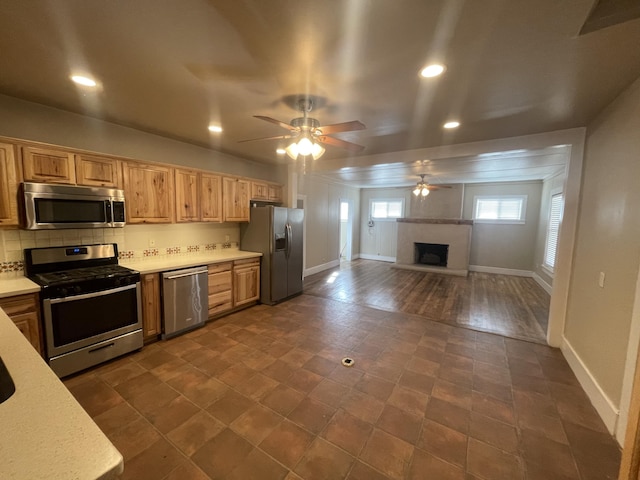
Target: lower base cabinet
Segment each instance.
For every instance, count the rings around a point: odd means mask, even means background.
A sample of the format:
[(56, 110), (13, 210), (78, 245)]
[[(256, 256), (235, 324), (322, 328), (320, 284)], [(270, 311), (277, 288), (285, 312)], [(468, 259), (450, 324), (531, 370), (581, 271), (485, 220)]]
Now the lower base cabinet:
[(143, 336), (146, 341), (155, 339), (161, 332), (161, 304), (160, 281), (160, 273), (142, 274), (141, 279), (142, 311), (143, 311)]
[(234, 262), (234, 267), (233, 271), (234, 277), (234, 284), (233, 289), (234, 295), (234, 307), (245, 305), (258, 300), (260, 296), (260, 269), (259, 258), (251, 258), (253, 259), (239, 260)]
[(232, 283), (232, 278), (233, 262), (224, 262), (226, 263), (213, 264), (208, 266), (208, 313), (209, 317), (214, 316), (229, 311), (233, 308)]
[(42, 335), (40, 325), (39, 303), (37, 294), (27, 294), (10, 297), (0, 298), (0, 306), (16, 325), (18, 328), (40, 354), (43, 355), (43, 351)]

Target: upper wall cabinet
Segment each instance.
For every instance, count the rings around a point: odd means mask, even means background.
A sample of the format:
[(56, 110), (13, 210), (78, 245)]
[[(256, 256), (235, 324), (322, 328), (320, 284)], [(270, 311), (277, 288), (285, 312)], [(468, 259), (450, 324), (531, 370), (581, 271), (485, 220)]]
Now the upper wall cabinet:
[(128, 162), (124, 166), (124, 187), (125, 191), (127, 219), (127, 223), (172, 223), (174, 216), (174, 177), (172, 168), (156, 165)]
[(199, 175), (196, 171), (180, 169), (175, 169), (175, 176), (176, 202), (176, 222), (195, 222), (200, 221), (199, 197), (200, 199)]
[(202, 172), (200, 175), (200, 197), (201, 221), (216, 222), (222, 222), (223, 218), (222, 209), (222, 180), (221, 176)]
[(18, 225), (19, 221), (18, 217), (17, 204), (18, 187), (20, 180), (19, 170), (16, 158), (16, 147), (10, 144), (0, 143), (0, 226)]
[(223, 210), (224, 216), (223, 220), (229, 222), (249, 222), (250, 181), (235, 177), (223, 177)]
[(251, 200), (268, 200), (269, 188), (269, 184), (262, 182), (251, 181)]
[(114, 159), (82, 154), (83, 155), (75, 155), (76, 180), (78, 185), (94, 186), (99, 187), (122, 188), (121, 171), (121, 166), (119, 161)]
[(269, 184), (268, 187), (268, 200), (272, 202), (282, 202), (283, 200), (283, 191), (282, 186), (273, 184)]
[(68, 184), (76, 184), (76, 175), (73, 154), (62, 150), (24, 146), (22, 149), (22, 161), (25, 181)]

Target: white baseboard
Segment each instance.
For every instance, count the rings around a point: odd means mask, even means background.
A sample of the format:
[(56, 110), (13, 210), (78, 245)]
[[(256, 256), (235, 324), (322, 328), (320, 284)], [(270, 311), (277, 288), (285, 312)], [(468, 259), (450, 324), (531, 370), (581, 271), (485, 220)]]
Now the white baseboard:
[(396, 259), (395, 257), (381, 256), (377, 255), (373, 255), (360, 253), (358, 258), (370, 260), (375, 260), (388, 262), (395, 263)]
[(552, 294), (552, 285), (551, 285), (545, 281), (542, 277), (541, 277), (536, 273), (534, 271), (532, 276), (534, 280), (537, 283), (550, 295)]
[(474, 265), (469, 265), (469, 271), (485, 273), (501, 274), (506, 275), (518, 276), (527, 277), (533, 277), (533, 271), (513, 269), (498, 267), (494, 267)]
[(561, 350), (570, 367), (576, 376), (579, 382), (610, 433), (613, 434), (615, 430), (619, 415), (619, 410), (607, 396), (582, 360), (564, 336), (563, 335)]
[(304, 271), (304, 277), (305, 277), (339, 266), (340, 264), (339, 260), (333, 260), (333, 261), (313, 267), (309, 268)]

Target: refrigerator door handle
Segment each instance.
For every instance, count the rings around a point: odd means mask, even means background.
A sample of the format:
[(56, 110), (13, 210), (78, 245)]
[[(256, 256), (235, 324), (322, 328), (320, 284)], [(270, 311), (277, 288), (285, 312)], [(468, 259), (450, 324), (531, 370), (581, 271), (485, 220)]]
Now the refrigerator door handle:
[(290, 257), (292, 245), (292, 230), (291, 226), (288, 222), (285, 226), (286, 236), (286, 256), (287, 260)]

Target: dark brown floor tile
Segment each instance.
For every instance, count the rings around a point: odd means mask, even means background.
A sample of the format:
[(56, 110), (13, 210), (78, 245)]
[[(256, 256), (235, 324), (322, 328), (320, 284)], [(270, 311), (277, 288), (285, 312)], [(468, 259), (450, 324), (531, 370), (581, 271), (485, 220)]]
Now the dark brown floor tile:
[(365, 373), (363, 371), (352, 368), (336, 368), (328, 377), (328, 378), (344, 385), (351, 387), (355, 385), (362, 377)]
[(475, 412), (472, 412), (469, 432), (469, 436), (484, 442), (505, 451), (516, 455), (518, 451), (518, 437), (516, 428), (512, 426), (493, 419)]
[(260, 348), (261, 350), (275, 358), (279, 358), (294, 348), (294, 346), (289, 344), (278, 341), (274, 341), (274, 342), (267, 346)]
[(92, 378), (91, 380), (78, 384), (69, 390), (91, 417), (96, 416), (110, 409), (124, 401), (121, 395), (99, 378)]
[(282, 415), (287, 416), (292, 410), (298, 406), (305, 396), (304, 394), (293, 389), (285, 385), (280, 384), (262, 398), (261, 403)]
[(360, 456), (363, 461), (371, 465), (389, 477), (395, 479), (402, 479), (408, 470), (409, 464), (413, 453), (414, 447), (408, 443), (381, 430), (375, 429), (371, 435)]
[(285, 382), (298, 367), (296, 367), (279, 359), (261, 371), (261, 373), (270, 377), (282, 383)]
[(419, 449), (415, 449), (414, 455), (407, 478), (409, 480), (422, 480), (426, 479), (449, 480), (466, 480), (465, 471), (461, 468), (450, 464), (430, 454)]
[(178, 358), (165, 350), (160, 350), (137, 361), (139, 365), (148, 370), (150, 370), (161, 365), (169, 362)]
[(431, 345), (418, 345), (413, 355), (415, 357), (431, 361), (432, 362), (440, 364), (444, 357), (444, 347), (441, 349), (435, 346)]
[(430, 420), (423, 421), (423, 428), (417, 446), (422, 449), (446, 461), (460, 466), (464, 468), (466, 463), (467, 445), (467, 436), (457, 431)]
[(127, 424), (110, 434), (109, 438), (114, 445), (123, 456), (126, 462), (143, 451), (160, 438), (160, 434), (143, 418), (141, 418)]
[(527, 462), (543, 466), (551, 474), (555, 472), (569, 478), (579, 478), (574, 459), (569, 446), (556, 442), (538, 434), (524, 429), (521, 433), (521, 448), (523, 457)]
[(190, 363), (195, 366), (199, 366), (205, 364), (214, 363), (219, 360), (220, 353), (212, 350), (206, 347), (204, 347), (194, 342), (193, 342), (197, 347), (188, 352), (184, 352), (180, 357), (183, 361)]
[(306, 479), (331, 480), (345, 478), (355, 460), (352, 456), (321, 438), (316, 439), (295, 468), (295, 472), (301, 477)]
[(152, 414), (171, 402), (181, 394), (169, 386), (165, 383), (160, 383), (149, 388), (129, 400), (129, 403), (138, 410), (145, 416)]
[[(617, 443), (612, 436), (607, 433), (597, 432), (579, 425), (573, 424), (569, 422), (564, 422), (564, 428), (567, 434), (573, 455), (583, 480), (597, 480), (602, 479), (613, 480), (617, 479), (621, 456), (621, 452)], [(593, 454), (597, 451), (597, 455)]]
[(534, 362), (527, 360), (516, 358), (510, 358), (508, 362), (510, 371), (511, 371), (513, 376), (519, 376), (521, 375), (539, 378), (545, 378), (541, 367), (537, 361)]
[(511, 373), (509, 369), (505, 367), (500, 367), (479, 361), (475, 361), (473, 371), (474, 377), (478, 377), (491, 382), (507, 386), (511, 386)]
[(370, 395), (382, 401), (386, 401), (393, 391), (394, 385), (393, 383), (388, 381), (371, 375), (365, 374), (355, 386), (355, 388), (362, 392)]
[(473, 384), (473, 373), (468, 371), (458, 369), (444, 365), (440, 369), (438, 374), (438, 378), (453, 383), (463, 386), (467, 387), (471, 387)]
[(513, 403), (513, 398), (511, 386), (493, 382), (478, 376), (474, 376), (473, 390), (480, 393), (496, 398), (496, 399), (507, 403)]
[(231, 429), (249, 441), (254, 445), (258, 445), (284, 418), (270, 409), (261, 405), (256, 404), (233, 421), (230, 425)]
[(607, 432), (605, 425), (588, 399), (584, 391), (578, 386), (572, 386), (561, 384), (554, 382), (549, 382), (552, 397), (554, 398), (559, 415), (565, 421), (583, 426), (584, 427), (604, 433)]
[(283, 480), (288, 473), (288, 469), (284, 467), (258, 449), (253, 449), (241, 464), (237, 467), (225, 478), (229, 480)]
[(191, 458), (210, 478), (221, 478), (225, 476), (241, 464), (253, 449), (252, 445), (234, 432), (227, 428), (208, 441), (193, 454)]
[(513, 405), (511, 403), (503, 402), (491, 396), (478, 392), (472, 392), (472, 409), (473, 411), (512, 425), (516, 425), (516, 419)]
[(210, 480), (210, 477), (207, 475), (194, 464), (190, 462), (184, 462), (176, 468), (167, 476), (162, 480)]
[[(487, 444), (471, 438), (469, 442), (467, 471), (474, 475), (484, 479), (499, 480), (524, 480), (523, 466), (519, 458), (515, 456), (497, 449)], [(549, 480), (555, 477), (548, 477)]]
[(549, 395), (545, 395), (534, 393), (515, 390), (513, 391), (514, 403), (516, 414), (525, 413), (529, 412), (533, 414), (537, 414), (550, 416), (560, 418), (556, 406), (554, 399)]
[(293, 422), (315, 434), (320, 433), (328, 423), (337, 409), (317, 401), (309, 397), (305, 397), (302, 401), (287, 417)]
[(450, 354), (457, 355), (468, 358), (474, 358), (475, 350), (475, 345), (471, 346), (467, 345), (462, 345), (454, 343), (448, 343), (445, 349), (445, 354)]
[(135, 362), (126, 362), (117, 367), (118, 368), (111, 369), (103, 373), (99, 373), (98, 377), (108, 384), (114, 387), (130, 379), (138, 376), (146, 372), (146, 369)]
[(274, 458), (287, 467), (292, 468), (297, 464), (315, 437), (314, 435), (288, 420), (284, 420), (260, 443), (259, 447)]
[(281, 355), (280, 360), (290, 364), (291, 365), (297, 367), (301, 367), (312, 358), (314, 354), (304, 350), (298, 348), (294, 348), (282, 356)]
[(224, 372), (231, 367), (231, 364), (219, 358), (215, 358), (214, 360), (203, 362), (195, 366), (204, 373), (212, 377), (216, 378)]
[(170, 379), (189, 371), (191, 365), (187, 362), (181, 358), (176, 357), (176, 359), (166, 363), (160, 365), (150, 370), (153, 375), (159, 379), (164, 382), (168, 381)]
[(433, 377), (438, 376), (441, 366), (439, 362), (436, 362), (419, 357), (413, 356), (406, 366), (406, 369), (419, 374), (427, 375)]
[(227, 392), (208, 407), (207, 411), (212, 415), (226, 424), (229, 424), (250, 408), (255, 405), (254, 401), (232, 390), (228, 390)]
[(512, 375), (512, 381), (513, 389), (530, 393), (537, 393), (543, 395), (549, 395), (550, 393), (548, 382), (544, 379), (545, 378), (519, 374), (517, 375)]
[(338, 363), (327, 359), (319, 355), (315, 355), (303, 365), (305, 369), (324, 377), (328, 376), (334, 369), (338, 367)]
[(166, 434), (167, 436), (185, 455), (190, 456), (202, 446), (206, 442), (225, 429), (225, 425), (204, 411), (201, 411), (181, 423), (175, 428)]
[(468, 410), (448, 402), (435, 398), (431, 398), (427, 406), (425, 418), (454, 429), (464, 434), (468, 434), (469, 430), (471, 412)]
[(234, 387), (249, 380), (253, 376), (258, 372), (241, 363), (234, 364), (223, 372), (217, 375), (216, 378), (220, 380), (226, 384)]
[[(218, 399), (228, 391), (229, 387), (215, 378), (207, 378), (201, 383), (189, 384), (188, 386), (182, 387), (182, 394), (201, 408), (206, 408)], [(171, 382), (176, 379), (172, 379)]]
[(526, 472), (526, 479), (529, 480), (580, 480), (576, 473), (567, 475), (554, 470), (553, 467), (545, 464), (539, 464), (524, 460), (524, 464)]
[(250, 354), (245, 356), (242, 361), (246, 365), (255, 370), (260, 371), (266, 368), (275, 362), (276, 358), (258, 350), (253, 350)]
[(326, 404), (337, 408), (341, 403), (343, 398), (350, 389), (346, 386), (329, 379), (325, 379), (309, 393), (309, 396)]
[(387, 401), (388, 404), (393, 405), (409, 413), (416, 415), (424, 415), (426, 410), (429, 399), (429, 396), (423, 393), (410, 389), (396, 385)]
[(446, 365), (450, 367), (465, 371), (473, 371), (474, 362), (472, 358), (458, 355), (446, 352), (441, 362), (442, 365)]
[(187, 460), (181, 455), (177, 449), (163, 438), (159, 439), (138, 455), (128, 461), (123, 475), (121, 480), (131, 479), (135, 480), (156, 479), (163, 478), (180, 465), (186, 463)]
[(559, 417), (546, 415), (534, 412), (535, 411), (524, 411), (519, 413), (518, 414), (518, 425), (520, 429), (527, 429), (537, 433), (550, 439), (563, 444), (568, 444), (568, 440), (562, 423)]
[(143, 412), (148, 421), (157, 429), (162, 433), (167, 433), (183, 423), (201, 410), (194, 404), (185, 397), (181, 395), (175, 398), (165, 405)]
[(336, 413), (327, 426), (322, 435), (326, 439), (330, 442), (340, 447), (356, 457), (359, 454), (373, 429), (372, 425), (340, 409)]
[(163, 348), (167, 353), (182, 357), (202, 347), (200, 344), (191, 339), (182, 336), (182, 337), (170, 340), (163, 345)]
[(430, 395), (432, 391), (434, 383), (434, 378), (429, 376), (416, 373), (409, 371), (404, 371), (398, 383), (401, 386), (415, 390), (425, 394)]
[(257, 373), (247, 381), (240, 384), (235, 387), (238, 392), (254, 400), (259, 401), (267, 395), (279, 385), (280, 385), (277, 381), (260, 373)]
[(340, 407), (355, 416), (369, 423), (374, 424), (377, 420), (384, 407), (384, 403), (381, 401), (369, 395), (356, 390), (352, 390), (344, 397)]
[(112, 408), (94, 417), (93, 420), (104, 433), (109, 436), (114, 432), (128, 424), (141, 418), (140, 414), (126, 402), (121, 402)]
[(472, 389), (469, 387), (462, 386), (438, 379), (434, 384), (431, 395), (436, 398), (455, 404), (463, 408), (470, 410), (472, 405)]
[(386, 405), (383, 410), (377, 422), (376, 426), (381, 429), (413, 445), (417, 442), (422, 425), (423, 416), (418, 416), (410, 414), (398, 408), (391, 405)]
[(357, 460), (347, 478), (347, 480), (389, 480), (388, 476), (384, 475), (371, 467)]
[(473, 356), (474, 360), (492, 365), (497, 367), (506, 368), (508, 367), (506, 354), (504, 353), (496, 353), (482, 349), (476, 349), (476, 350)]
[(307, 394), (315, 388), (323, 379), (323, 377), (307, 370), (300, 368), (292, 373), (284, 383), (301, 392)]

